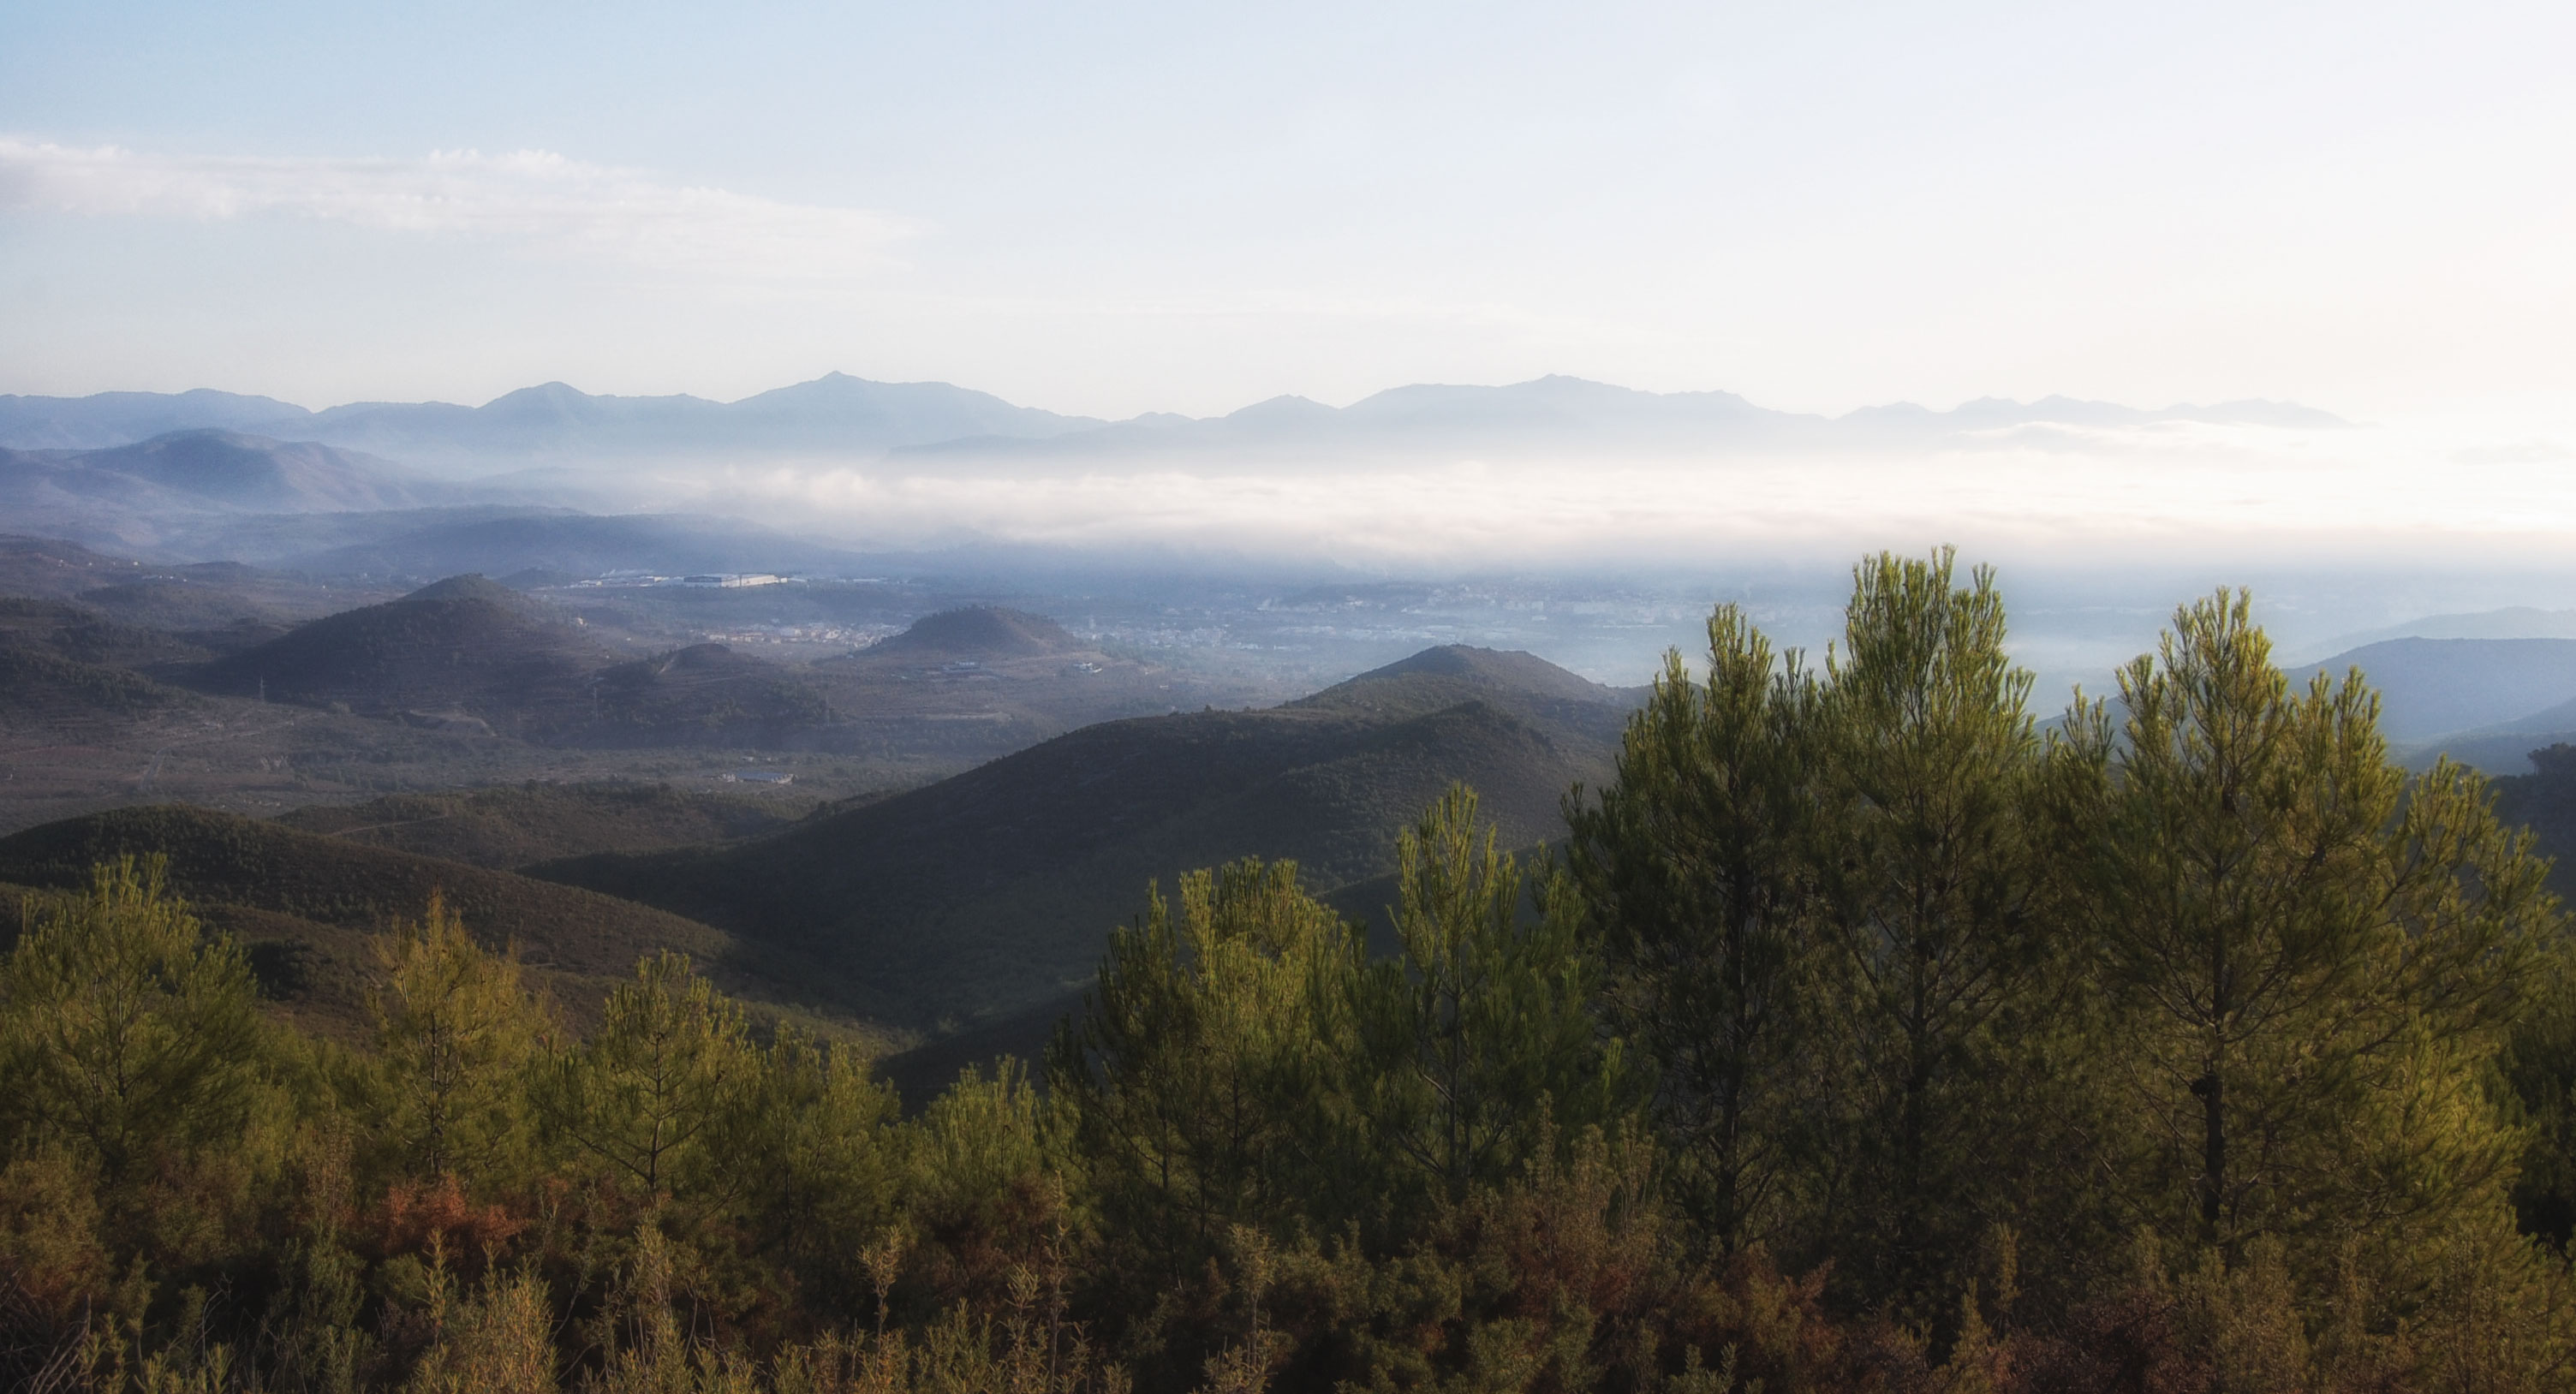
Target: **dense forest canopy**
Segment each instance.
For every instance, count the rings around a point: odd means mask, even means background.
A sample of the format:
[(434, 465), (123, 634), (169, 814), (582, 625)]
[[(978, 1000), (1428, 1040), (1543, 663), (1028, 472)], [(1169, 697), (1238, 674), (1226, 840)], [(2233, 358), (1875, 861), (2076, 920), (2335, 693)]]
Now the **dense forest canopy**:
[(2396, 768), (2358, 680), (2286, 681), (2240, 593), (2185, 605), (2159, 648), (2043, 730), (1989, 573), (1957, 574), (1947, 553), (1859, 566), (1843, 640), (1819, 659), (1778, 651), (1731, 606), (1712, 615), (1703, 665), (1671, 656), (1605, 787), (1570, 791), (1563, 849), (1514, 856), (1456, 788), (1400, 839), (1396, 957), (1309, 894), (1292, 863), (1250, 861), (1183, 874), (1112, 936), (1089, 1002), (1039, 1062), (970, 1073), (908, 1115), (859, 1054), (783, 1028), (763, 1034), (675, 952), (640, 961), (585, 1034), (438, 900), (379, 937), (371, 1041), (352, 1049), (274, 1023), (236, 946), (202, 930), (146, 862), (100, 866), (87, 894), (35, 898), (0, 982), (0, 1379), (34, 1390), (1361, 1390), (2542, 1390), (2576, 1380), (2574, 974), (2547, 866), (2468, 770)]

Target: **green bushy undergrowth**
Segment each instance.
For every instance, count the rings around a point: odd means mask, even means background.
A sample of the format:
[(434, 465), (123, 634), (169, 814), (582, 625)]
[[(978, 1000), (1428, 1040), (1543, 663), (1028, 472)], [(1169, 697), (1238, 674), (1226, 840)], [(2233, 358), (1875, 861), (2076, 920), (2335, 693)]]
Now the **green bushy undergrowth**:
[(862, 1057), (787, 1029), (762, 1036), (677, 953), (646, 956), (581, 1033), (437, 899), (381, 943), (363, 1046), (311, 1039), (264, 1018), (242, 952), (192, 919), (147, 862), (102, 865), (85, 893), (38, 903), (0, 978), (0, 1379), (57, 1390), (1174, 1391), (2462, 1391), (2563, 1389), (2576, 1362), (2564, 1216), (2575, 1211), (2565, 1103), (2576, 1077), (2565, 924), (2526, 840), (2500, 827), (2473, 775), (2395, 771), (2357, 683), (2289, 691), (2237, 596), (2185, 609), (2163, 653), (2124, 672), (2117, 707), (2080, 705), (2056, 736), (2034, 730), (1990, 585), (1935, 561), (1864, 566), (1846, 644), (1814, 672), (1721, 610), (1703, 676), (1674, 663), (1628, 731), (1616, 781), (1567, 801), (1574, 840), (1558, 864), (1510, 858), (1459, 788), (1401, 840), (1394, 958), (1309, 894), (1291, 864), (1250, 861), (1185, 876), (1112, 939), (1089, 1005), (1030, 1073), (967, 1074), (908, 1119)]

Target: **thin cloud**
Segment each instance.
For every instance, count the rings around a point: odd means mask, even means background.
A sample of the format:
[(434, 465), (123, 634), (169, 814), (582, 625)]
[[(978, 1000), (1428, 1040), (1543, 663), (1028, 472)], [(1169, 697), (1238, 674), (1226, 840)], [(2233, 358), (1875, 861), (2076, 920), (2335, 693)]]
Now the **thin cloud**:
[(0, 211), (37, 211), (80, 216), (223, 220), (262, 215), (302, 217), (391, 232), (488, 241), (546, 255), (733, 281), (841, 280), (883, 269), (891, 246), (921, 229), (911, 220), (873, 211), (789, 203), (724, 190), (667, 183), (643, 171), (579, 162), (551, 152), (435, 152), (422, 159), (165, 155), (108, 147), (83, 148), (0, 137)]

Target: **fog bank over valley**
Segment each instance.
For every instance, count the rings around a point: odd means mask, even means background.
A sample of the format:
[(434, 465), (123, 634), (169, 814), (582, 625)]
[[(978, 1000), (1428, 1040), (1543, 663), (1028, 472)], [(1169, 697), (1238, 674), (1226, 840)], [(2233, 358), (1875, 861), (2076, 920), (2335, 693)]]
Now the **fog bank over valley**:
[(1559, 376), (1496, 387), (1413, 385), (1337, 407), (1281, 397), (1212, 419), (1153, 413), (1116, 423), (1055, 413), (946, 383), (880, 383), (836, 374), (736, 401), (589, 395), (557, 382), (475, 405), (360, 403), (318, 410), (227, 392), (0, 398), (6, 493), (20, 527), (156, 560), (236, 562), (416, 582), (459, 571), (542, 572), (561, 582), (679, 567), (829, 577), (901, 573), (1004, 598), (1083, 597), (1164, 612), (1166, 622), (1128, 627), (1151, 643), (1279, 655), (1360, 648), (1353, 666), (1419, 640), (1530, 648), (1602, 681), (1640, 683), (1667, 645), (1691, 652), (1711, 601), (1743, 600), (1783, 642), (1818, 650), (1834, 636), (1852, 557), (1948, 544), (2001, 570), (2014, 603), (2015, 645), (2051, 702), (2150, 645), (2177, 602), (2223, 584), (2249, 584), (2285, 655), (2321, 659), (2346, 639), (2432, 615), (2576, 606), (2576, 571), (2560, 560), (2576, 501), (2555, 485), (2576, 435), (2543, 421), (2356, 421), (2300, 404), (2262, 401), (2142, 408), (2056, 397), (1932, 409), (1901, 403), (1830, 416), (1774, 411), (1727, 392), (1649, 393)]

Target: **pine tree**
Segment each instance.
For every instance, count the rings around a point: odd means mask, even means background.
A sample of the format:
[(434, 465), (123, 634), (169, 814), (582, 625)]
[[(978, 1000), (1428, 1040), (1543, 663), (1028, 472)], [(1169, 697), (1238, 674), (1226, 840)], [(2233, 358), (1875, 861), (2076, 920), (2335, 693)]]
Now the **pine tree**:
[(1791, 655), (1785, 669), (1738, 608), (1728, 604), (1710, 617), (1708, 682), (1695, 683), (1676, 651), (1626, 731), (1614, 781), (1587, 807), (1579, 788), (1567, 802), (1570, 866), (1588, 902), (1608, 968), (1606, 995), (1617, 1023), (1656, 1071), (1656, 1112), (1685, 1180), (1681, 1190), (1724, 1253), (1781, 1233), (1801, 1100), (1812, 1064), (1801, 987), (1817, 919), (1817, 879), (1810, 855), (1814, 797), (1809, 721), (1814, 687)]
[(707, 1152), (755, 1075), (757, 1063), (740, 1010), (695, 973), (685, 956), (666, 950), (640, 959), (634, 980), (620, 985), (608, 998), (603, 1022), (590, 1039), (554, 1060), (542, 1092), (545, 1117), (557, 1134), (651, 1196), (730, 1186), (742, 1178)]
[(1357, 930), (1299, 888), (1295, 863), (1250, 860), (1181, 877), (1177, 910), (1155, 891), (1142, 921), (1117, 931), (1079, 1024), (1061, 1030), (1050, 1054), (1050, 1083), (1073, 1107), (1102, 1201), (1113, 1220), (1145, 1247), (1138, 1260), (1161, 1283), (1196, 1274), (1236, 1225), (1274, 1226), (1293, 1210), (1308, 1164), (1326, 1164), (1326, 1064), (1363, 951)]
[(1570, 878), (1559, 872), (1534, 883), (1516, 857), (1499, 849), (1497, 829), (1478, 825), (1474, 792), (1455, 784), (1398, 842), (1400, 959), (1374, 963), (1358, 981), (1355, 1013), (1362, 1055), (1350, 1063), (1346, 1084), (1381, 1156), (1449, 1203), (1462, 1200), (1470, 1188), (1514, 1176), (1537, 1152), (1543, 1138), (1573, 1138), (1585, 1127), (1611, 1124), (1629, 1104), (1634, 1084), (1618, 1041), (1604, 1039), (1592, 1012), (1600, 981), (1597, 956), (1586, 941), (1581, 900)]
[(1840, 1028), (1833, 1208), (1847, 1227), (1844, 1248), (1870, 1291), (1928, 1319), (1947, 1314), (1941, 1267), (1971, 1246), (1983, 1224), (1970, 1208), (1994, 1139), (1995, 1023), (2028, 982), (2038, 943), (2034, 799), (2041, 746), (2025, 707), (2031, 679), (2006, 656), (2004, 607), (1986, 568), (1958, 587), (1946, 549), (1925, 562), (1884, 555), (1856, 569), (1843, 652), (1830, 654), (1814, 730), (1824, 776), (1816, 862), (1838, 949), (1832, 1010)]
[(380, 1091), (370, 1122), (388, 1161), (411, 1176), (431, 1177), (451, 1172), (468, 1181), (479, 1180), (526, 1140), (529, 1074), (549, 1027), (542, 1011), (523, 988), (515, 956), (482, 950), (441, 898), (433, 896), (420, 923), (398, 926), (376, 944), (383, 980), (369, 998), (376, 1020), (374, 1063)]
[(26, 929), (0, 973), (0, 1055), (8, 1082), (6, 1109), (18, 1119), (8, 1133), (15, 1144), (67, 1143), (94, 1165), (111, 1190), (130, 1184), (156, 1156), (185, 1154), (238, 1133), (247, 1118), (261, 1069), (262, 1041), (255, 987), (245, 958), (228, 938), (209, 939), (166, 884), (163, 862), (126, 859), (96, 867), (87, 894), (48, 911)]
[(2120, 675), (2120, 723), (2095, 706), (2073, 728), (2108, 772), (2089, 878), (2101, 900), (2096, 947), (2101, 973), (2122, 1007), (2125, 1078), (2139, 1106), (2132, 1174), (2152, 1217), (2231, 1256), (2256, 1237), (2362, 1237), (2379, 1248), (2430, 1240), (2473, 1208), (2496, 1205), (2513, 1149), (2480, 1080), (2502, 1045), (2526, 963), (2559, 929), (2528, 841), (2499, 828), (2480, 779), (2444, 762), (2409, 786), (2376, 730), (2376, 697), (2355, 677), (2291, 692), (2241, 591), (2184, 608), (2154, 658), (2140, 658)]

